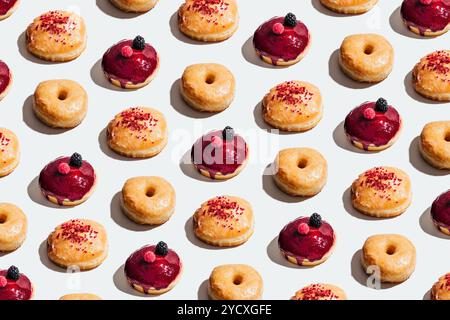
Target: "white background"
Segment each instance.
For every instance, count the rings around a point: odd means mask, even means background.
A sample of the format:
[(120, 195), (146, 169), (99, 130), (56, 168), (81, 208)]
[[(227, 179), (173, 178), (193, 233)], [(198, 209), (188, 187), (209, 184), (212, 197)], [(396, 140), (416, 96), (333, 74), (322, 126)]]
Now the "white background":
[[(19, 137), (22, 147), (21, 163), (14, 173), (0, 180), (0, 201), (15, 203), (23, 209), (29, 220), (28, 238), (18, 251), (0, 256), (0, 267), (6, 268), (14, 263), (34, 282), (37, 299), (55, 299), (70, 292), (91, 292), (108, 299), (134, 299), (144, 297), (129, 288), (123, 277), (123, 265), (128, 255), (143, 245), (163, 240), (183, 258), (185, 269), (182, 279), (172, 291), (160, 297), (146, 299), (202, 299), (206, 297), (206, 280), (214, 266), (227, 263), (248, 263), (262, 274), (265, 286), (264, 299), (288, 299), (301, 287), (314, 282), (332, 283), (343, 288), (351, 299), (422, 299), (437, 278), (450, 270), (449, 240), (434, 229), (429, 218), (429, 208), (434, 198), (449, 188), (448, 172), (434, 170), (423, 162), (418, 153), (417, 138), (424, 124), (431, 120), (449, 119), (449, 105), (424, 100), (412, 91), (409, 71), (422, 56), (437, 49), (448, 49), (449, 34), (433, 39), (419, 39), (402, 26), (398, 8), (400, 1), (383, 0), (368, 14), (357, 16), (339, 16), (324, 9), (317, 0), (239, 1), (241, 21), (237, 32), (230, 40), (215, 44), (197, 44), (180, 35), (176, 25), (176, 12), (182, 0), (162, 1), (150, 12), (142, 15), (125, 14), (113, 8), (107, 0), (52, 0), (42, 1), (22, 0), (20, 7), (10, 18), (0, 23), (0, 58), (9, 64), (15, 79), (11, 92), (0, 104), (0, 126), (12, 129)], [(259, 102), (270, 88), (280, 82), (293, 79), (311, 81), (321, 89), (324, 99), (325, 116), (316, 128), (306, 133), (279, 135), (265, 132), (260, 116)], [(259, 135), (260, 143), (251, 144), (252, 162), (239, 176), (227, 182), (213, 182), (203, 179), (188, 165), (180, 165), (180, 159), (202, 132), (231, 125), (239, 132)], [(110, 255), (100, 267), (72, 278), (48, 261), (45, 249), (45, 239), (55, 226), (71, 218), (90, 218), (102, 223), (109, 233)], [(138, 105), (154, 107), (166, 114), (172, 138), (165, 150), (153, 159), (132, 161), (113, 155), (105, 144), (104, 129), (108, 121), (124, 108)], [(400, 217), (387, 220), (373, 220), (354, 212), (349, 203), (348, 187), (358, 174), (371, 167), (379, 165), (392, 165), (403, 169), (411, 176), (414, 197), (411, 207)], [(252, 203), (256, 218), (255, 234), (245, 245), (231, 249), (217, 249), (203, 245), (193, 237), (190, 217), (201, 202), (220, 194), (239, 195)], [(24, 31), (35, 16), (52, 9), (67, 9), (77, 11), (85, 18), (88, 30), (88, 48), (75, 62), (50, 64), (31, 57), (25, 50)], [(417, 267), (411, 278), (403, 283), (380, 290), (367, 289), (357, 253), (368, 236), (378, 233), (400, 233), (410, 238), (417, 248)], [(263, 173), (280, 147), (313, 147), (323, 153), (329, 164), (328, 183), (322, 192), (313, 198), (302, 201), (283, 195)], [(383, 96), (398, 109), (404, 119), (404, 129), (397, 143), (391, 149), (378, 153), (365, 153), (352, 148), (343, 137), (342, 122), (349, 110), (365, 101), (376, 99)], [(36, 178), (43, 166), (58, 156), (71, 154), (79, 151), (98, 171), (99, 181), (97, 190), (87, 202), (74, 208), (56, 208), (40, 196)], [(253, 52), (251, 37), (258, 25), (276, 15), (284, 15), (291, 10), (312, 30), (313, 42), (310, 52), (299, 64), (283, 69), (272, 68), (260, 62)], [(277, 234), (285, 224), (301, 215), (309, 215), (316, 210), (335, 227), (338, 237), (337, 249), (325, 264), (312, 268), (302, 268), (289, 264), (280, 256), (276, 242)], [(236, 98), (230, 109), (206, 118), (191, 110), (180, 100), (177, 81), (187, 65), (202, 62), (223, 63), (234, 72), (237, 82)], [(110, 86), (104, 79), (100, 67), (100, 59), (106, 49), (123, 38), (132, 38), (139, 33), (160, 52), (161, 67), (155, 79), (148, 87), (135, 91), (122, 91)], [(384, 35), (395, 48), (396, 59), (393, 71), (387, 80), (372, 86), (360, 85), (343, 76), (338, 67), (336, 50), (346, 34), (374, 32)], [(139, 227), (123, 216), (118, 205), (119, 193), (125, 180), (136, 175), (159, 175), (170, 181), (177, 191), (176, 213), (168, 223), (152, 229)], [(40, 80), (67, 78), (80, 82), (89, 94), (89, 115), (79, 127), (65, 132), (49, 129), (36, 120), (31, 110), (32, 94)]]

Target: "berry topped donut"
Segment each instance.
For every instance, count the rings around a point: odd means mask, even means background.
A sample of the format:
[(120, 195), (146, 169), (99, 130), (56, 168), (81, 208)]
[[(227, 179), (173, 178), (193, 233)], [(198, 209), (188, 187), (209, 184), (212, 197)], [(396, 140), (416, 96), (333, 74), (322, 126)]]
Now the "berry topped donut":
[(169, 291), (175, 286), (181, 277), (183, 267), (181, 259), (175, 251), (168, 248), (167, 244), (161, 241), (156, 245), (149, 245), (145, 246), (131, 254), (126, 261), (124, 269), (125, 275), (130, 285), (139, 292), (154, 295), (158, 295)]
[(432, 205), (431, 210), (431, 216), (434, 223), (439, 230), (445, 234), (450, 236), (450, 190), (448, 190), (435, 199)]
[(378, 2), (378, 0), (319, 0), (323, 5), (329, 9), (336, 12), (346, 14), (359, 14), (364, 13), (372, 9)]
[(396, 109), (387, 103), (386, 99), (380, 98), (375, 102), (366, 102), (352, 110), (347, 116), (344, 123), (344, 129), (348, 138), (353, 145), (360, 149), (368, 151), (378, 151), (383, 150), (391, 146), (399, 137), (402, 126), (402, 120)]
[(253, 38), (253, 42), (257, 55), (266, 63), (279, 66), (287, 66), (292, 65), (298, 62), (307, 54), (311, 41), (311, 36), (307, 27), (300, 21), (296, 17), (293, 13), (289, 13), (284, 17), (275, 17), (264, 23), (255, 31)]
[(18, 268), (12, 265), (9, 269), (5, 270), (0, 270), (0, 300), (28, 300), (32, 299), (34, 291), (33, 286), (30, 280), (24, 274), (20, 273)]
[(89, 162), (83, 160), (81, 154), (75, 153), (69, 157), (60, 157), (46, 165), (42, 170), (39, 176), (39, 185), (44, 196), (53, 203), (63, 206), (74, 206), (82, 203), (88, 199), (95, 189), (96, 183), (96, 174), (94, 169)]
[(239, 174), (243, 169), (247, 163), (248, 159), (248, 147), (246, 142), (240, 135), (236, 134), (232, 128), (227, 126), (225, 129), (213, 131), (203, 136), (196, 141), (192, 147), (191, 152), (191, 160), (194, 165), (201, 174), (212, 179), (223, 180), (229, 179)]
[(26, 35), (27, 47), (30, 53), (39, 58), (50, 61), (59, 62), (69, 61), (78, 57), (85, 50), (87, 38), (85, 24), (83, 18), (76, 14), (65, 11), (58, 10), (56, 11), (50, 11), (39, 16), (27, 27)]
[(308, 217), (301, 217), (287, 224), (281, 231), (278, 238), (279, 248), (288, 261), (294, 264), (306, 266), (314, 266), (323, 263), (331, 254), (334, 249), (336, 240), (336, 235), (330, 224), (323, 220), (319, 214), (315, 213)]
[(159, 56), (155, 49), (150, 44), (146, 43), (142, 36), (138, 36), (131, 40), (123, 40), (108, 49), (103, 56), (102, 61), (102, 65), (103, 71), (107, 79), (115, 86), (128, 89), (137, 89), (145, 86), (151, 82), (156, 75), (159, 65)]
[(291, 300), (347, 300), (346, 294), (343, 290), (336, 286), (329, 284), (311, 284), (301, 289), (295, 293)]
[(178, 13), (178, 23), (180, 31), (187, 36), (195, 40), (207, 42), (216, 42), (225, 40), (229, 38), (234, 34), (238, 27), (239, 20), (237, 3), (236, 0), (185, 0), (185, 3), (180, 6)]
[(7, 95), (11, 87), (12, 83), (12, 74), (7, 64), (1, 60), (0, 61), (0, 101)]
[(0, 20), (2, 20), (8, 18), (17, 8), (19, 4), (20, 0), (0, 0)]
[(408, 29), (417, 34), (423, 36), (438, 36), (447, 32), (450, 28), (450, 0), (404, 0), (401, 7), (401, 15), (404, 22)]

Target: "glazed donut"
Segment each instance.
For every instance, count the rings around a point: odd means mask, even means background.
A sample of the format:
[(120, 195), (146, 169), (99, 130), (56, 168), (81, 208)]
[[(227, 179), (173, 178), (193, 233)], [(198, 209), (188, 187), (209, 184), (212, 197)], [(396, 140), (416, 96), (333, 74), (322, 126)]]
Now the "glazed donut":
[(450, 101), (450, 50), (439, 50), (427, 55), (421, 59), (419, 63), (416, 64), (412, 72), (412, 81), (414, 89), (421, 95), (427, 98), (438, 101)]
[(288, 148), (280, 151), (277, 156), (274, 162), (275, 170), (274, 180), (279, 188), (286, 193), (295, 196), (313, 196), (319, 193), (327, 182), (327, 162), (323, 156), (316, 150), (309, 148)]
[(450, 300), (450, 273), (447, 273), (439, 278), (439, 279), (433, 286), (431, 290), (431, 299), (434, 300)]
[(40, 59), (56, 62), (63, 62), (73, 60), (80, 56), (86, 47), (87, 37), (85, 24), (83, 18), (74, 13), (58, 10), (46, 12), (35, 19), (27, 28), (26, 35), (27, 48), (29, 52)]
[(6, 252), (13, 251), (20, 247), (25, 240), (27, 232), (27, 218), (21, 209), (16, 206), (12, 204), (6, 203), (0, 203), (0, 251)]
[(323, 5), (329, 9), (336, 12), (346, 14), (359, 14), (364, 13), (372, 9), (378, 2), (378, 0), (319, 0)]
[(159, 177), (145, 177), (141, 176), (128, 179), (125, 183), (122, 190), (122, 208), (124, 213), (133, 221), (140, 224), (159, 225), (164, 223), (170, 219), (174, 211), (175, 205), (175, 191), (171, 184), (164, 179)]
[(20, 154), (20, 150), (19, 143), (17, 136), (11, 131), (5, 128), (0, 128), (0, 177), (8, 175), (15, 170), (19, 163)]
[(336, 286), (329, 284), (311, 284), (301, 289), (295, 293), (291, 300), (347, 300), (346, 294), (343, 290)]
[(87, 94), (83, 87), (76, 82), (71, 80), (49, 80), (40, 83), (37, 87), (34, 94), (34, 100), (33, 109), (37, 117), (45, 124), (51, 127), (58, 128), (73, 128), (80, 124), (85, 117), (87, 112), (87, 107), (88, 99)]
[(371, 274), (374, 272), (373, 267), (378, 268), (381, 283), (382, 282), (397, 283), (402, 282), (408, 279), (414, 271), (416, 262), (416, 250), (413, 244), (405, 237), (401, 235), (391, 234), (381, 234), (369, 237), (365, 242), (362, 251), (362, 266), (367, 274)]
[(26, 275), (22, 274), (16, 266), (11, 266), (5, 270), (0, 270), (0, 301), (5, 300), (29, 300), (33, 299), (34, 293), (34, 289), (33, 285), (30, 280)]
[(13, 81), (13, 77), (11, 72), (7, 64), (1, 60), (0, 61), (0, 101), (4, 98), (5, 98), (9, 91), (12, 85)]
[(303, 132), (314, 128), (322, 118), (323, 114), (322, 97), (318, 88), (310, 83), (299, 81), (288, 81), (278, 85), (271, 89), (269, 93), (264, 96), (262, 103), (262, 115), (265, 122), (274, 127), (281, 130), (295, 132)]
[(430, 211), (431, 217), (436, 227), (443, 233), (450, 236), (450, 189), (439, 196), (434, 200)]
[(56, 227), (54, 231), (48, 236), (47, 243), (47, 252), (49, 259), (57, 265), (64, 268), (76, 267), (82, 270), (89, 270), (97, 267), (106, 259), (108, 252), (107, 234), (103, 226), (96, 222), (85, 219), (72, 219)]
[(100, 297), (94, 294), (84, 293), (79, 293), (77, 294), (70, 294), (64, 295), (59, 298), (59, 300), (102, 300)]
[(219, 64), (208, 63), (206, 64), (197, 64), (189, 66), (185, 69), (181, 79), (181, 94), (187, 104), (198, 111), (215, 112), (219, 112), (224, 110), (230, 106), (234, 98), (235, 92), (235, 79), (232, 73), (224, 66)]
[(152, 9), (158, 2), (158, 0), (110, 0), (113, 5), (117, 8), (125, 12), (141, 13), (146, 12)]
[(432, 122), (425, 125), (420, 136), (419, 150), (423, 157), (429, 164), (438, 169), (450, 170), (450, 121), (435, 121), (437, 122)]
[(214, 246), (223, 247), (232, 247), (240, 245), (246, 242), (252, 236), (254, 229), (254, 219), (252, 207), (247, 201), (241, 198), (232, 196), (218, 196), (203, 203), (195, 212), (193, 218), (193, 226), (195, 234), (201, 241)]
[(339, 61), (341, 68), (345, 74), (354, 80), (361, 82), (373, 83), (380, 82), (388, 77), (392, 70), (394, 59), (394, 51), (392, 46), (383, 36), (375, 34), (355, 34), (345, 38), (342, 43), (340, 49)]
[(450, 28), (450, 2), (447, 0), (404, 0), (401, 7), (401, 14), (403, 22), (410, 31), (422, 36), (433, 37), (441, 35), (447, 32)]
[(180, 31), (187, 36), (195, 40), (207, 42), (214, 42), (223, 41), (229, 38), (234, 34), (238, 27), (239, 21), (238, 8), (235, 0), (185, 0), (185, 3), (180, 6), (178, 13), (178, 23)]
[(166, 145), (168, 140), (167, 125), (164, 115), (160, 112), (154, 109), (143, 107), (134, 107), (125, 110), (116, 115), (114, 119), (109, 122), (107, 129), (107, 138), (109, 147), (118, 154), (132, 158), (147, 158), (152, 157), (160, 153)]
[(12, 15), (19, 5), (20, 1), (21, 0), (0, 0), (0, 21), (5, 19)]
[(214, 268), (209, 278), (208, 293), (211, 299), (216, 300), (258, 300), (262, 298), (263, 290), (263, 281), (261, 276), (255, 269), (250, 266), (241, 264), (230, 264), (228, 265), (222, 265)]
[(353, 183), (351, 187), (351, 199), (353, 207), (360, 212), (366, 215), (381, 218), (388, 218), (397, 216), (405, 212), (411, 203), (412, 196), (410, 179), (406, 173), (399, 169), (391, 167), (376, 167), (362, 173)]

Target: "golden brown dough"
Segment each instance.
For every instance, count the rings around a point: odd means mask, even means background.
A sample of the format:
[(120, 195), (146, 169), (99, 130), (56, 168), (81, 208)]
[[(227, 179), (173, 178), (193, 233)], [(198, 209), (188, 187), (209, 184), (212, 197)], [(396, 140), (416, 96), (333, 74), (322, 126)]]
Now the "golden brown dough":
[(347, 297), (344, 291), (340, 288), (336, 286), (329, 284), (324, 284), (318, 283), (320, 284), (312, 284), (305, 287), (296, 292), (294, 296), (290, 300), (347, 300)]
[(439, 278), (439, 279), (433, 286), (431, 290), (431, 299), (434, 300), (450, 300), (450, 273), (447, 273)]
[(20, 150), (19, 143), (17, 136), (11, 131), (5, 128), (0, 128), (0, 177), (8, 175), (15, 170), (19, 163), (20, 154)]
[(378, 2), (378, 0), (319, 0), (323, 5), (329, 9), (336, 12), (346, 14), (359, 14), (364, 13), (372, 9)]
[(158, 0), (110, 0), (113, 5), (119, 9), (125, 12), (143, 13), (148, 11), (155, 7), (158, 2)]
[(0, 203), (0, 251), (7, 251), (5, 252), (13, 251), (20, 247), (26, 239), (27, 231), (27, 218), (21, 209), (16, 206), (12, 204), (6, 203)]
[(429, 164), (438, 169), (450, 169), (450, 121), (438, 121), (429, 123), (424, 127), (420, 136), (420, 140), (419, 149), (423, 157)]
[(59, 298), (59, 300), (102, 300), (100, 297), (94, 294), (84, 293), (80, 293), (78, 294), (70, 294), (64, 295)]

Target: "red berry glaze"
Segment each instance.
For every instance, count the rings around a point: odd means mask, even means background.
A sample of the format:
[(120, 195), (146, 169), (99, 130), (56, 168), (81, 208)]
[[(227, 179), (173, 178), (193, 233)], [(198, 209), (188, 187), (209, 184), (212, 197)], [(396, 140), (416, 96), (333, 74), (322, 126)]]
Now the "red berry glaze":
[(4, 15), (15, 5), (18, 0), (0, 0), (0, 15)]
[(11, 73), (9, 68), (7, 64), (4, 62), (0, 60), (0, 96), (6, 90), (11, 82)]
[(0, 281), (2, 284), (0, 287), (0, 300), (30, 300), (33, 292), (33, 288), (31, 282), (24, 274), (20, 274), (17, 280), (8, 279), (6, 276), (9, 270), (0, 270), (0, 279), (5, 279)]
[(401, 7), (401, 14), (406, 24), (411, 27), (416, 27), (419, 31), (423, 36), (427, 30), (431, 30), (433, 32), (437, 32), (445, 29), (450, 22), (450, 0), (404, 0)]
[(4, 288), (7, 284), (8, 282), (5, 276), (0, 276), (0, 288)]

